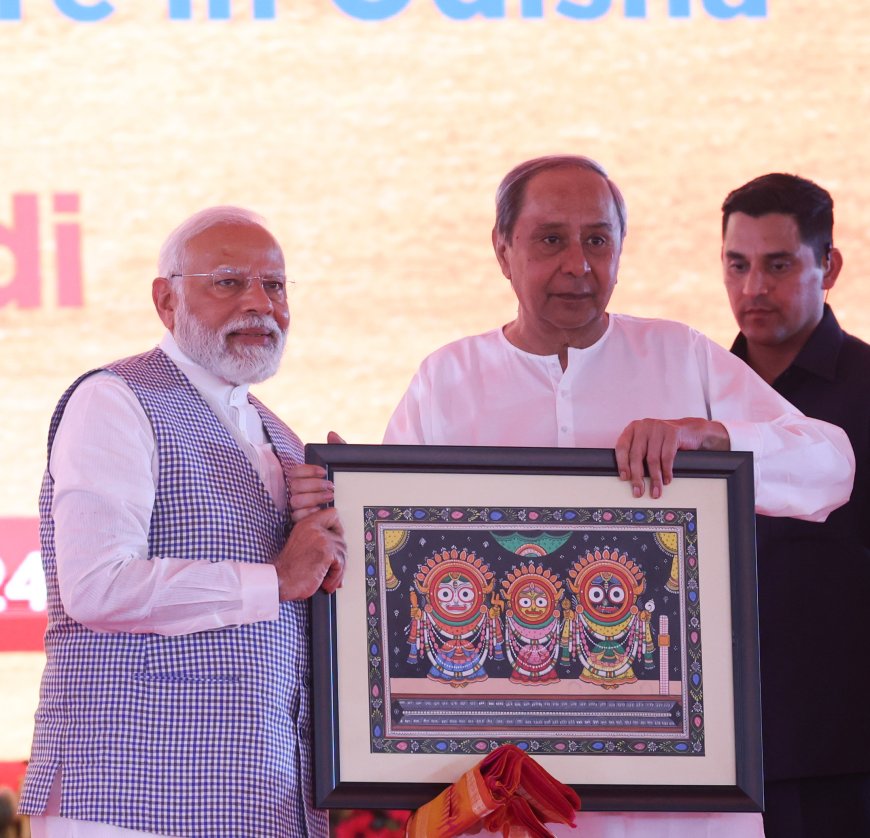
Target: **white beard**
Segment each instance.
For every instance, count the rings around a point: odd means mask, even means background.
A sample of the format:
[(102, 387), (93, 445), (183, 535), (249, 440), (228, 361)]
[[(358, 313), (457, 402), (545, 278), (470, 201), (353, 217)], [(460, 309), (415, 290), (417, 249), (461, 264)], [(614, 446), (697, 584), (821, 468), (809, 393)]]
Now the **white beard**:
[[(281, 330), (272, 315), (245, 315), (228, 322), (217, 331), (210, 330), (189, 309), (183, 294), (179, 294), (175, 315), (174, 337), (180, 349), (190, 358), (211, 373), (235, 385), (259, 383), (273, 376), (278, 371), (286, 340), (286, 332)], [(230, 349), (226, 340), (230, 333), (247, 328), (261, 328), (270, 331), (272, 343), (264, 346), (244, 345)]]

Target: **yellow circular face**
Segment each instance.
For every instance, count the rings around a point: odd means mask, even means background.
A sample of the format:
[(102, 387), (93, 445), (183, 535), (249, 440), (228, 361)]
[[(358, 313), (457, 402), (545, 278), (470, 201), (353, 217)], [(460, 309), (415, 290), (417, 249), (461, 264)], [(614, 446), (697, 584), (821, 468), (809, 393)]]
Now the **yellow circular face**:
[(525, 585), (519, 586), (517, 591), (512, 597), (512, 606), (514, 611), (523, 622), (537, 624), (547, 619), (553, 612), (554, 604), (551, 592), (538, 584), (531, 582)]

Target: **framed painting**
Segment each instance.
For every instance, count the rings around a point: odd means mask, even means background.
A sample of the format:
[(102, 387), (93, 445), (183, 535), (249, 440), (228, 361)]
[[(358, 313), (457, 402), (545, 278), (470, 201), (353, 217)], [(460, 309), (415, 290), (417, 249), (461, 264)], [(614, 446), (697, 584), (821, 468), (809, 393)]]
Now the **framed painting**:
[(751, 453), (680, 452), (675, 463), (675, 477), (660, 499), (633, 498), (629, 484), (618, 479), (613, 450), (311, 444), (306, 459), (326, 467), (349, 546), (344, 586), (335, 594), (314, 596), (312, 638), (316, 805), (329, 808), (416, 808), (434, 797), (497, 746), (510, 742), (529, 752), (552, 776), (576, 788), (585, 810), (760, 811), (762, 802), (759, 663), (754, 535), (753, 465)]

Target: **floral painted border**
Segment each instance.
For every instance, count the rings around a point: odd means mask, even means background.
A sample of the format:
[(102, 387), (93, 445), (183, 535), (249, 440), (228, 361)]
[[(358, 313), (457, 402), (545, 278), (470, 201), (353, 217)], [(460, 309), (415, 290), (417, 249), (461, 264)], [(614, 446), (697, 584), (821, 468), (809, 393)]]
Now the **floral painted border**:
[[(551, 754), (704, 756), (703, 668), (701, 654), (700, 590), (697, 545), (697, 514), (695, 509), (487, 507), (391, 507), (364, 507), (364, 525), (367, 623), (368, 693), (370, 716), (370, 745), (372, 753), (452, 753), (485, 754), (507, 741), (536, 754)], [(686, 721), (684, 736), (662, 738), (645, 732), (634, 735), (544, 735), (504, 737), (487, 732), (474, 736), (462, 731), (455, 735), (395, 736), (388, 731), (390, 693), (389, 682), (389, 641), (387, 637), (388, 570), (392, 573), (380, 533), (391, 525), (395, 528), (421, 528), (448, 538), (468, 528), (510, 527), (516, 530), (537, 531), (558, 529), (594, 533), (658, 529), (680, 532), (681, 616), (681, 642), (685, 651), (684, 690)]]

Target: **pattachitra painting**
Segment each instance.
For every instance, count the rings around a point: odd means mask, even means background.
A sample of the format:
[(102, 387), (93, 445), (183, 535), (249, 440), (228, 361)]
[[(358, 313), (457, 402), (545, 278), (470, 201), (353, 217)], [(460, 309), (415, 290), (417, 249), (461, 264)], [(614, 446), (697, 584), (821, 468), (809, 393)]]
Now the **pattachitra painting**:
[(366, 550), (370, 724), (370, 745), (373, 752), (485, 753), (505, 740), (538, 754), (666, 754), (690, 757), (704, 754), (704, 690), (696, 510), (690, 509), (582, 508), (365, 507), (364, 530)]
[(309, 445), (308, 460), (326, 466), (347, 543), (347, 569), (339, 591), (312, 599), (312, 650), (315, 799), (318, 807), (418, 808), (501, 744), (512, 742), (530, 754), (554, 777), (575, 787), (586, 810), (759, 811), (762, 791), (752, 463), (751, 454), (695, 452), (678, 453), (673, 480), (661, 498), (633, 498), (630, 486), (618, 479), (612, 450), (336, 445)]

